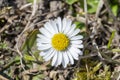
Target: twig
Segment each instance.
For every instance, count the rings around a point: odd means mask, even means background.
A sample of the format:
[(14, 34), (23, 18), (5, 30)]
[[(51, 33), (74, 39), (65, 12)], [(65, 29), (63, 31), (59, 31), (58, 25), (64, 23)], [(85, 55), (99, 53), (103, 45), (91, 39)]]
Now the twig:
[(98, 18), (100, 11), (103, 6), (104, 2), (103, 4), (103, 0), (100, 0), (97, 8), (96, 15), (95, 14), (96, 18)]
[(6, 48), (9, 50), (14, 52), (18, 52), (13, 48), (9, 47)]
[(35, 14), (38, 8), (37, 4), (37, 0), (34, 0), (33, 5), (33, 9), (30, 19), (32, 19), (32, 18)]
[(107, 61), (107, 62), (116, 64), (120, 65), (120, 62), (110, 59), (105, 59), (102, 61)]
[(112, 58), (112, 59), (116, 59), (116, 58), (120, 57), (120, 54), (117, 52)]
[(105, 60), (104, 59), (102, 56), (96, 43), (94, 39), (93, 41), (93, 45), (96, 47), (98, 55), (101, 60)]
[(96, 48), (98, 55), (99, 56), (101, 60), (103, 60), (102, 56), (100, 52), (97, 44), (95, 40), (95, 36), (97, 33), (97, 26), (101, 26), (101, 24), (97, 25), (94, 25), (92, 31), (91, 35), (90, 36), (91, 40), (92, 38), (92, 43), (95, 48)]
[(109, 14), (113, 19), (115, 22), (117, 20), (112, 11), (108, 2), (108, 0), (103, 0), (105, 6), (109, 13)]
[(29, 74), (38, 73), (39, 71), (40, 70), (35, 68), (33, 69), (26, 70), (21, 73), (23, 75)]
[[(89, 58), (96, 56), (98, 56), (98, 54), (97, 53), (93, 53), (93, 54), (86, 55), (84, 56), (80, 56), (80, 59)], [(111, 63), (120, 64), (120, 62), (110, 59), (102, 59), (102, 61), (106, 61)], [(103, 53), (106, 54), (111, 54), (109, 52), (107, 53)]]
[[(82, 23), (86, 23), (86, 19), (85, 18), (78, 15), (77, 14), (76, 20), (82, 22)], [(92, 23), (92, 21), (90, 21), (89, 19), (87, 20), (88, 24)]]
[(0, 80), (10, 80), (6, 78), (0, 75)]
[(37, 10), (36, 5), (37, 5), (36, 0), (34, 0), (33, 8), (32, 13), (29, 19), (28, 18), (28, 22), (24, 29), (18, 37), (17, 41), (15, 47), (16, 45), (16, 49), (21, 58), (20, 59), (21, 65), (24, 70), (25, 70), (22, 62), (23, 56), (21, 52), (22, 51), (20, 51), (18, 46), (22, 36), (24, 33), (25, 31), (26, 33), (26, 29), (27, 31), (30, 27), (28, 26), (30, 26), (32, 17), (35, 15), (35, 11)]
[(87, 32), (89, 33), (88, 26), (88, 19), (87, 8), (87, 4), (86, 0), (84, 0), (84, 7), (85, 15), (85, 19), (86, 31)]
[(85, 66), (86, 66), (87, 76), (87, 80), (89, 80), (89, 71), (87, 63)]
[(2, 68), (4, 69), (0, 69), (0, 73), (1, 73), (12, 65), (16, 63), (17, 62), (19, 62), (19, 60), (15, 60), (7, 64)]
[(7, 24), (2, 28), (0, 30), (0, 34), (4, 31), (10, 27), (10, 26), (11, 25)]
[(0, 73), (0, 80), (13, 80), (9, 75), (4, 73)]
[(22, 10), (32, 5), (32, 3), (29, 3), (24, 5), (19, 9)]

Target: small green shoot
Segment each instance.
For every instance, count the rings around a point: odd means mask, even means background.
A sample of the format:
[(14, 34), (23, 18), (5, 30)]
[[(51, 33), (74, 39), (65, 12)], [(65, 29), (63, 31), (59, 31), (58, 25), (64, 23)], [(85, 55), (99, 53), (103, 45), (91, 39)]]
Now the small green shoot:
[(71, 5), (78, 1), (79, 0), (66, 0), (66, 3), (70, 5)]
[(112, 43), (113, 38), (114, 40), (115, 32), (117, 31), (112, 31), (112, 33), (110, 37), (109, 41), (107, 45), (107, 47), (109, 50)]

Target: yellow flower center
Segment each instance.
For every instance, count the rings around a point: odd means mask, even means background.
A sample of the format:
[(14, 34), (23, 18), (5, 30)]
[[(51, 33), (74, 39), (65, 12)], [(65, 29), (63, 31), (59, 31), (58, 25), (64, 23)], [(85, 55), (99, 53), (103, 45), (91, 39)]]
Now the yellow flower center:
[(67, 48), (69, 44), (69, 40), (67, 36), (62, 33), (57, 33), (59, 34), (55, 34), (52, 38), (52, 45), (56, 50), (61, 51), (66, 49)]

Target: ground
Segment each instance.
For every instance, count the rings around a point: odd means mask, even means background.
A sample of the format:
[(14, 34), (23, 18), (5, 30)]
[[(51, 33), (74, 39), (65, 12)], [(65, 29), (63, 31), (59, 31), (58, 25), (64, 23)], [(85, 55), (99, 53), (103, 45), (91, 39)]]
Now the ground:
[[(120, 4), (120, 0), (0, 0), (0, 80), (120, 80)], [(39, 51), (37, 50), (36, 43), (36, 36), (39, 32), (39, 28), (43, 27), (44, 23), (50, 20), (50, 19), (54, 19), (56, 18), (59, 17), (63, 18), (65, 17), (70, 19), (76, 24), (76, 28), (78, 28), (81, 30), (80, 34), (84, 36), (83, 40), (84, 48), (82, 49), (83, 53), (83, 55), (79, 57), (79, 61), (75, 61), (75, 65), (68, 65), (67, 68), (63, 68), (62, 66), (54, 67), (53, 68), (50, 64), (51, 61), (45, 62), (39, 54)]]

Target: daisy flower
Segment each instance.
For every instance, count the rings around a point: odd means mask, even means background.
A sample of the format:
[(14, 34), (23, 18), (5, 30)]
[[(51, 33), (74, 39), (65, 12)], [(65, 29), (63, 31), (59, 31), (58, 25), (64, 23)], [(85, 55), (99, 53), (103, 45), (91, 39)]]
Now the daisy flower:
[(74, 59), (77, 60), (78, 60), (79, 56), (83, 54), (81, 50), (79, 49), (83, 48), (83, 44), (81, 43), (84, 41), (80, 40), (84, 37), (83, 36), (78, 34), (80, 31), (80, 29), (76, 29), (76, 25), (71, 23), (73, 22), (72, 21), (68, 19), (64, 18), (62, 21), (60, 17), (56, 18), (58, 19), (52, 20), (51, 20), (45, 23), (43, 27), (39, 29), (40, 33), (40, 34), (37, 35), (37, 46), (39, 51), (40, 49), (40, 55), (44, 57), (42, 58), (46, 61), (52, 60), (51, 65), (57, 67), (57, 66), (62, 64), (64, 68), (67, 67), (67, 64), (74, 64)]

